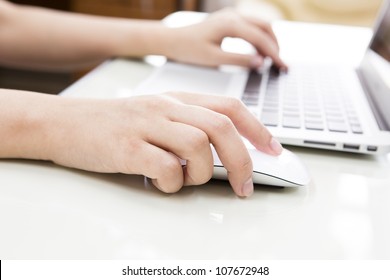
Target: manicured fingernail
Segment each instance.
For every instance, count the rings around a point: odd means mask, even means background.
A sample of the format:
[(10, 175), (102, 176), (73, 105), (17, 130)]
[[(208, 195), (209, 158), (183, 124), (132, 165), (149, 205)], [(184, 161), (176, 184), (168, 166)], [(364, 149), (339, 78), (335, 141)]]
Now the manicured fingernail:
[(258, 67), (262, 66), (263, 62), (263, 58), (258, 56), (254, 56), (250, 62), (250, 67), (254, 69), (256, 68), (260, 68)]
[(251, 177), (243, 186), (242, 188), (242, 192), (243, 196), (248, 197), (252, 195), (254, 190), (254, 187), (253, 182)]
[(277, 154), (278, 154), (278, 155), (282, 153), (283, 149), (282, 145), (274, 138), (272, 138), (272, 139), (269, 146), (270, 146), (271, 150)]

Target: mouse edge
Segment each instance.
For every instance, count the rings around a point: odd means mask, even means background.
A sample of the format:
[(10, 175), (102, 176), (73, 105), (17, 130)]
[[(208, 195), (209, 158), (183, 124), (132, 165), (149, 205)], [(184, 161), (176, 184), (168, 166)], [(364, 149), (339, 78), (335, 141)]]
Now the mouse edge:
[[(293, 181), (269, 174), (264, 173), (257, 171), (253, 171), (253, 176), (252, 176), (254, 184), (271, 186), (280, 187), (301, 187), (305, 186), (310, 182), (310, 178), (306, 178), (306, 180), (298, 181)], [(262, 178), (257, 178), (258, 176)]]
[[(310, 182), (310, 178), (308, 176), (305, 181), (306, 182), (295, 182), (285, 179), (272, 175), (263, 173), (258, 171), (253, 171), (252, 180), (253, 178), (253, 183), (256, 185), (263, 185), (279, 187), (300, 187), (305, 186)], [(214, 165), (214, 169), (212, 177), (213, 179), (226, 180), (228, 179), (227, 172), (224, 166), (222, 165)], [(260, 177), (262, 178), (258, 178), (258, 176)]]

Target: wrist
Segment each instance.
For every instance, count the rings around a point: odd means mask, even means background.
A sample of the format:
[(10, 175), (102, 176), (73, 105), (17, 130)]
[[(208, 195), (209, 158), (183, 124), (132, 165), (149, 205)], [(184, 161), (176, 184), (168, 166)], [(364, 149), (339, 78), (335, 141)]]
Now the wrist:
[(2, 90), (0, 94), (1, 116), (0, 124), (1, 138), (0, 157), (5, 158), (21, 158), (43, 160), (50, 160), (52, 148), (50, 144), (51, 131), (54, 125), (51, 113), (57, 110), (53, 107), (57, 102), (58, 97), (29, 92), (6, 90)]
[(114, 44), (114, 56), (127, 56), (142, 57), (148, 55), (161, 55), (168, 56), (170, 53), (170, 49), (174, 40), (173, 37), (173, 33), (171, 29), (163, 25), (160, 21), (130, 20), (124, 24), (120, 32), (118, 29), (118, 40)]

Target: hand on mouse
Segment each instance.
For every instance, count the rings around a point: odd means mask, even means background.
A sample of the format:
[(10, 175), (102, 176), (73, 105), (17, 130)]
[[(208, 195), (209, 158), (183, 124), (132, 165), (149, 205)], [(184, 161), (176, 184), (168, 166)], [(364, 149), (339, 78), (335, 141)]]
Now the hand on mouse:
[[(256, 148), (268, 153), (278, 155), (281, 151), (281, 146), (268, 131), (246, 108), (239, 100), (227, 97), (193, 94), (175, 93), (153, 96), (141, 96), (124, 99), (101, 100), (95, 99), (67, 98), (15, 91), (5, 91), (0, 97), (6, 98), (12, 109), (1, 112), (3, 122), (2, 128), (10, 141), (5, 141), (0, 149), (0, 157), (15, 157), (50, 160), (61, 165), (90, 171), (110, 173), (142, 174), (152, 179), (153, 183), (161, 190), (168, 193), (176, 192), (184, 185), (197, 185), (205, 183), (211, 178), (213, 169), (213, 159), (210, 147), (211, 142), (228, 172), (228, 179), (237, 196), (249, 196), (253, 192), (252, 173), (252, 162), (240, 134), (249, 139)], [(23, 117), (13, 125), (6, 120), (13, 114)], [(187, 161), (186, 167), (182, 168), (178, 157)], [(27, 103), (31, 109), (28, 113), (21, 114)]]

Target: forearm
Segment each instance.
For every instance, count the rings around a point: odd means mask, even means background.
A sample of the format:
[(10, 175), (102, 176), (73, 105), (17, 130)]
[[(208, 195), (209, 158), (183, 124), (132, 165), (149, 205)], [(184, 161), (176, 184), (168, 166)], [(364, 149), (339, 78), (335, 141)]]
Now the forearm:
[(48, 152), (50, 148), (48, 144), (51, 136), (48, 132), (52, 121), (52, 112), (57, 110), (53, 105), (59, 97), (29, 92), (12, 90), (0, 89), (0, 158), (18, 158), (41, 159), (45, 160), (49, 159)]
[(93, 16), (61, 12), (26, 6), (19, 6), (0, 1), (0, 63), (11, 66), (32, 68), (64, 70), (92, 65), (113, 56), (143, 56), (149, 54), (165, 54), (169, 41), (169, 29), (165, 27), (158, 21), (153, 21), (122, 19)]

